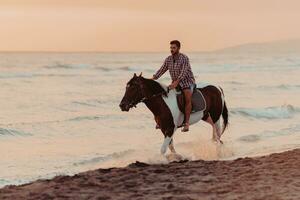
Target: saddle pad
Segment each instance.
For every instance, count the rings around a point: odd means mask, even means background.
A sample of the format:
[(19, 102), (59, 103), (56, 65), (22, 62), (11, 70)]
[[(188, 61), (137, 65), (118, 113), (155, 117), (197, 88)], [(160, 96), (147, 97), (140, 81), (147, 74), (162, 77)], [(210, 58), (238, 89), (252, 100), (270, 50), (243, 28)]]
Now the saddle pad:
[(205, 110), (206, 106), (206, 102), (205, 99), (200, 90), (196, 89), (195, 89), (192, 95), (192, 112), (196, 112)]
[[(206, 102), (204, 97), (199, 89), (195, 89), (192, 95), (192, 113), (195, 112), (202, 111), (206, 109)], [(177, 94), (177, 100), (178, 106), (181, 112), (184, 113), (185, 107), (184, 99), (184, 95), (182, 93), (178, 93), (180, 94)]]

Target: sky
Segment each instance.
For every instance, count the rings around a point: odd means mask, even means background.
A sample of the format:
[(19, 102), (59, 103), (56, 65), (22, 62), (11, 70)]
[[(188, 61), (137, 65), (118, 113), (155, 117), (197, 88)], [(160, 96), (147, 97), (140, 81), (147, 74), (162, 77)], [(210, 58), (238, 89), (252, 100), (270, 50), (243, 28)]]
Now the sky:
[(182, 42), (182, 48), (186, 51), (210, 51), (246, 43), (256, 43), (300, 38), (300, 0), (294, 0), (172, 0), (40, 0), (0, 0), (0, 51), (89, 51), (112, 52), (145, 52), (168, 51), (170, 40), (177, 39)]

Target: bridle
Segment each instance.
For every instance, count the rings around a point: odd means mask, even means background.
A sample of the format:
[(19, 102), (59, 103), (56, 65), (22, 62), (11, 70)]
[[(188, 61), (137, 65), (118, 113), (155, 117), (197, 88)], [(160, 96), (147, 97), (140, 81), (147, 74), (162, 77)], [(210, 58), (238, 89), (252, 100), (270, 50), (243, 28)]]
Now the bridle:
[[(137, 101), (131, 101), (133, 102), (129, 103), (129, 107), (136, 107), (136, 105), (142, 102), (144, 102), (151, 99), (156, 97), (159, 96), (164, 95), (162, 94), (166, 93), (166, 91), (161, 92), (156, 94), (151, 95), (153, 96), (147, 97), (146, 96), (143, 91), (144, 91), (144, 89), (143, 84), (136, 84), (140, 86), (139, 87), (141, 93), (144, 97), (141, 99)], [(169, 92), (169, 88), (168, 86), (167, 91), (168, 94)]]

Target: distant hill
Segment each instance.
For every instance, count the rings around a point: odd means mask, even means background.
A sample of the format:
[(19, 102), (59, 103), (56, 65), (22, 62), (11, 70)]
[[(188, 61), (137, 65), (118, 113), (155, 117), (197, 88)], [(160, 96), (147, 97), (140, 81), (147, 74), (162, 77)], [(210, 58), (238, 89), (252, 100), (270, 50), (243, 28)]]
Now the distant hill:
[(295, 40), (290, 40), (278, 41), (262, 43), (251, 43), (234, 46), (214, 51), (212, 52), (215, 53), (257, 53), (262, 52), (267, 53), (265, 52), (276, 53), (300, 53), (300, 39), (293, 39)]

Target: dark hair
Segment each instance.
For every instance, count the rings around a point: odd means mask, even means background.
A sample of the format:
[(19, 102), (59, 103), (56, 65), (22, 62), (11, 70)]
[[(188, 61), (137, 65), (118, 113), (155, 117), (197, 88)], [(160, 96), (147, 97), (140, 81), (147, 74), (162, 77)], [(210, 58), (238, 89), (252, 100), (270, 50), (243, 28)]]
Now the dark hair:
[(174, 44), (179, 48), (181, 47), (181, 43), (177, 40), (172, 40), (170, 43), (171, 45)]

